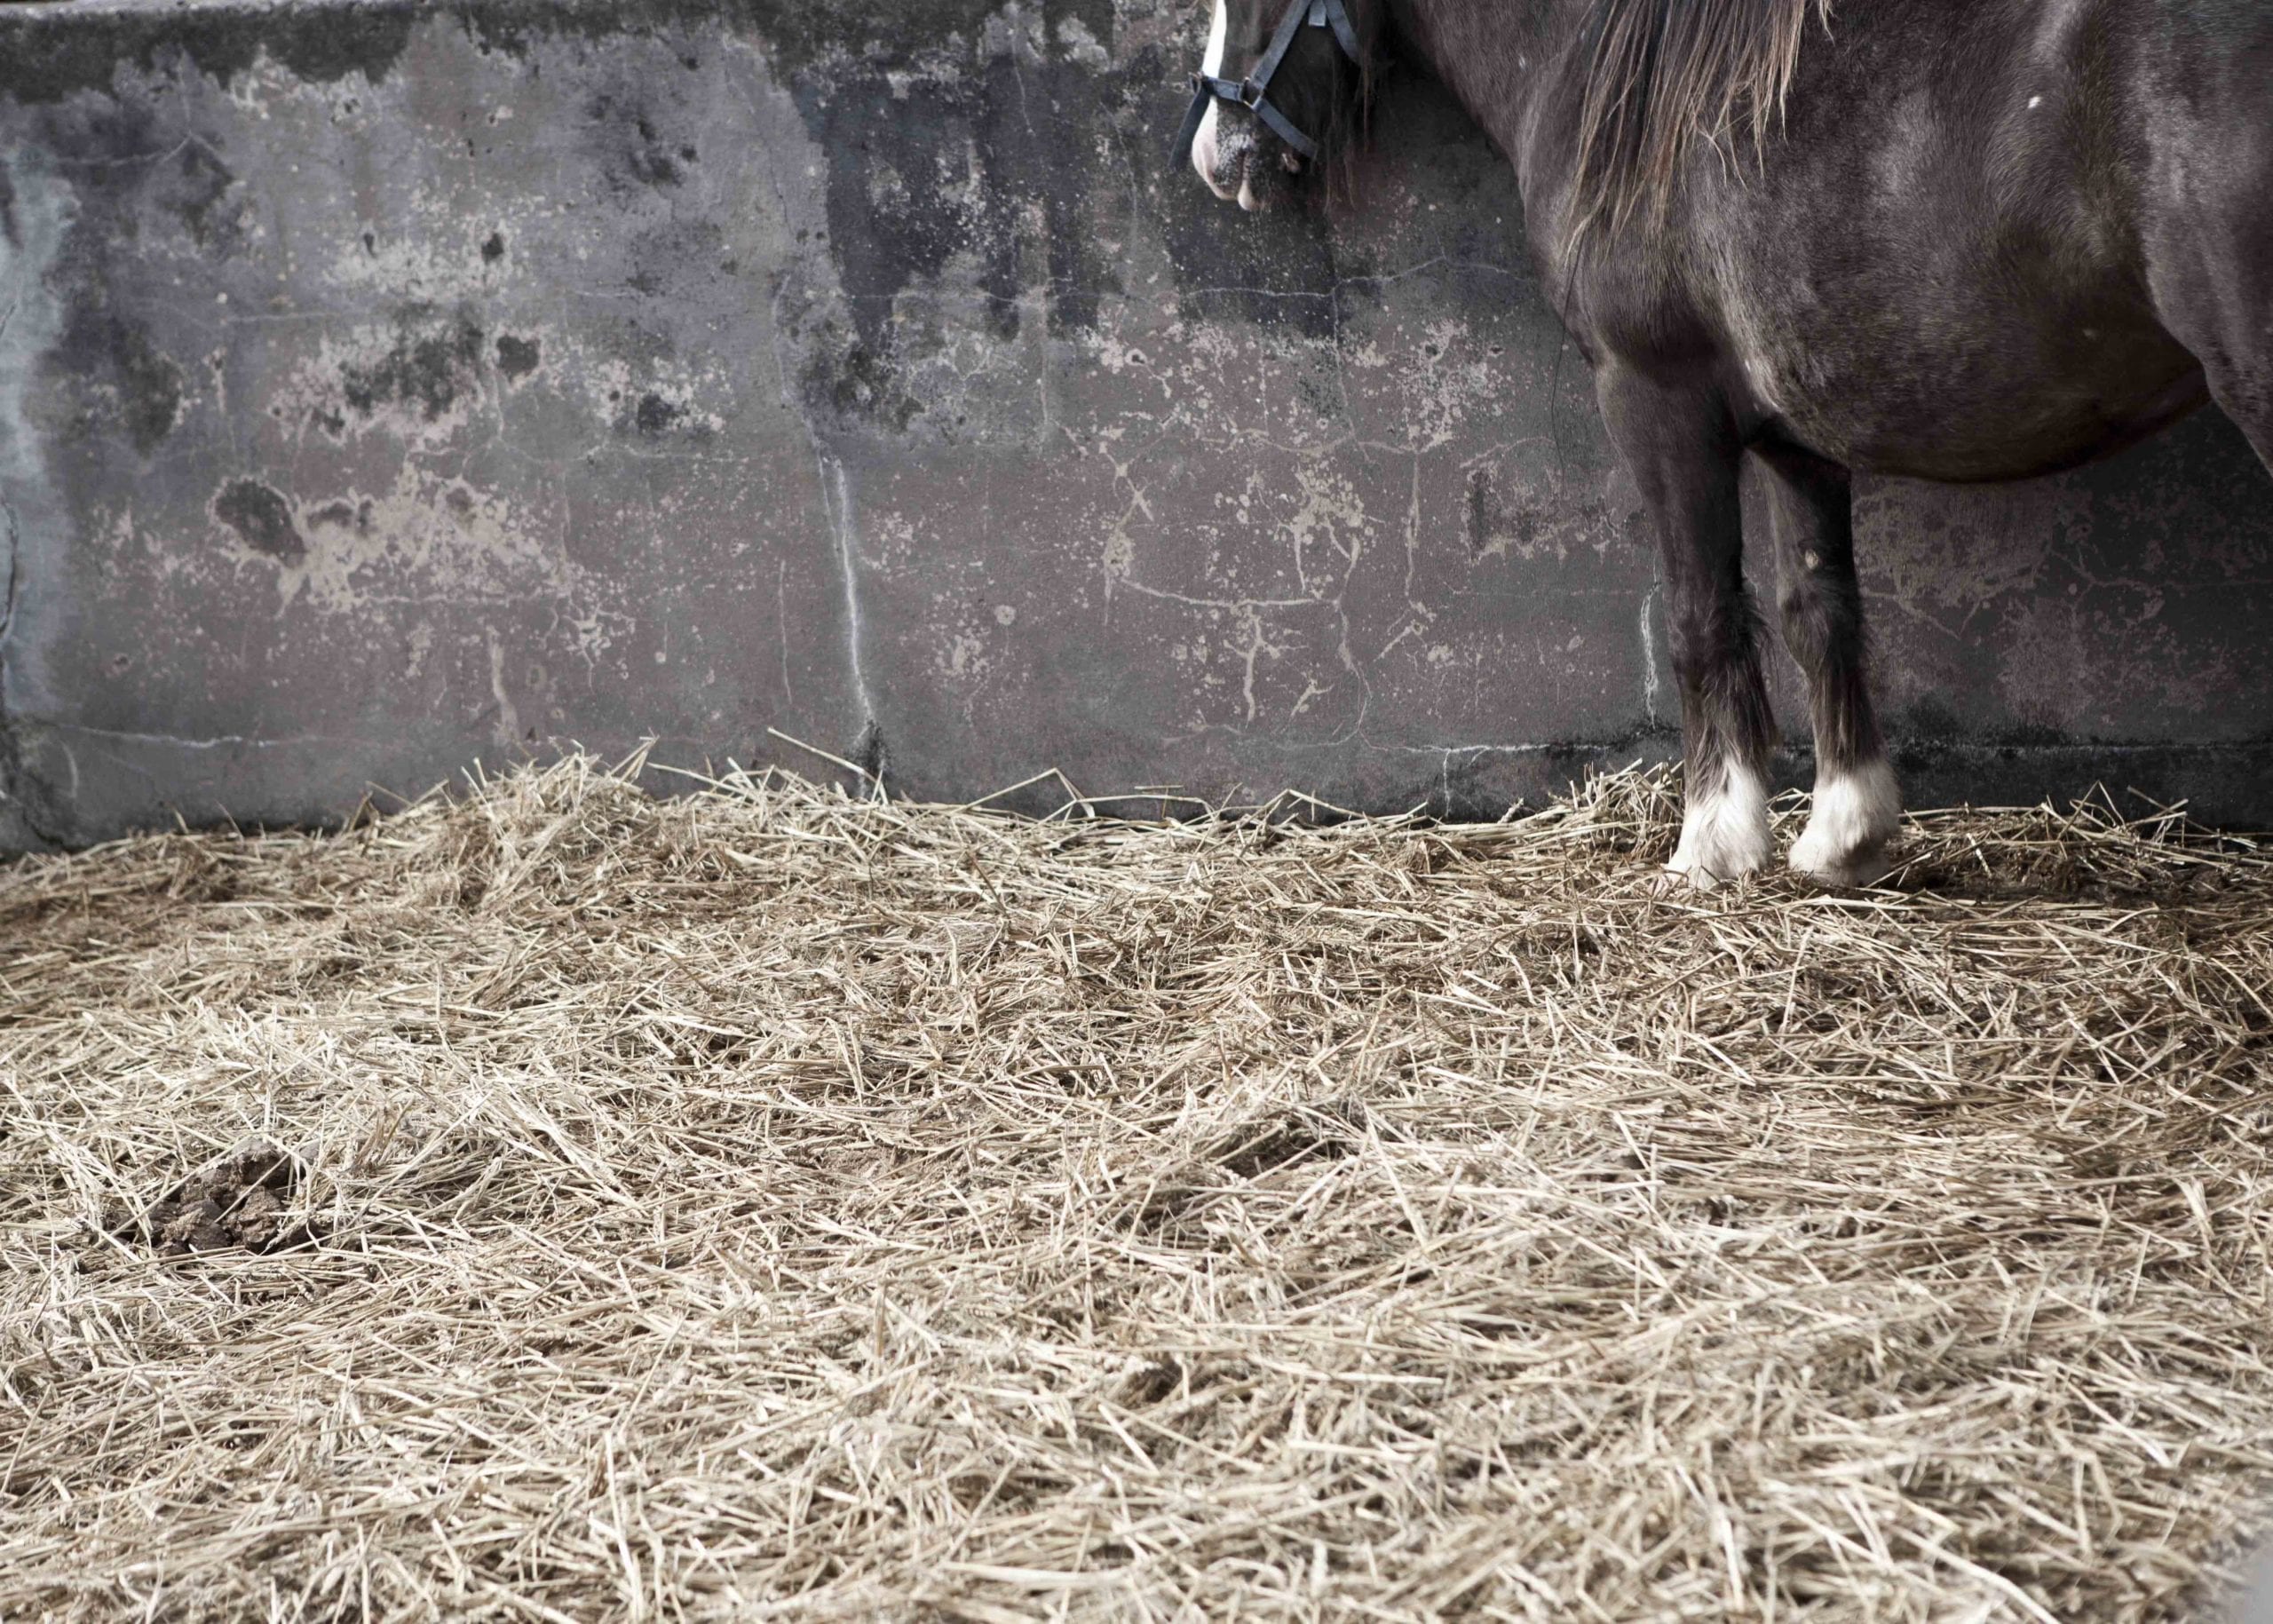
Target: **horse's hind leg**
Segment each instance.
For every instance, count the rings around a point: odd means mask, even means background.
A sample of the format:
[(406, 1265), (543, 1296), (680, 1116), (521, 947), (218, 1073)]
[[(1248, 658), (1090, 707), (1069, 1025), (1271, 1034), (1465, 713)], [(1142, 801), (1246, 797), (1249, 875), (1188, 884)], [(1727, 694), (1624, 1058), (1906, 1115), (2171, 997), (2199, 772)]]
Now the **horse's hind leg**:
[[(2196, 358), (2212, 399), (2245, 433), (2266, 467), (2273, 473), (2273, 87), (2262, 72), (2237, 68), (2214, 76), (2222, 92), (2195, 117), (2170, 120), (2167, 150), (2158, 152), (2142, 233), (2153, 308), (2166, 330)], [(2273, 37), (2273, 24), (2245, 13), (2219, 25), (2245, 30), (2260, 47)], [(2252, 49), (2259, 63), (2266, 52)]]
[[(2205, 321), (2172, 322), (2179, 336), (2200, 360), (2210, 397), (2245, 435), (2268, 471), (2273, 474), (2273, 275), (2267, 276), (2268, 286), (2255, 291), (2254, 306), (2237, 314), (2215, 313), (2226, 319), (2216, 324)], [(2273, 226), (2268, 226), (2263, 252), (2273, 255)]]
[(1810, 820), (1790, 853), (1792, 868), (1834, 884), (1873, 884), (1887, 874), (1886, 849), (1898, 827), (1900, 796), (1867, 690), (1862, 607), (1853, 555), (1850, 479), (1846, 469), (1794, 448), (1764, 445), (1754, 449), (1768, 471), (1779, 580), (1779, 605), (1786, 642), (1808, 682), (1816, 749), (1816, 776)]
[(1758, 659), (1758, 619), (1744, 584), (1738, 473), (1742, 452), (1726, 407), (1716, 392), (1665, 386), (1612, 363), (1599, 374), (1598, 392), (1610, 436), (1638, 487), (1659, 535), (1667, 591), (1670, 653), (1681, 690), (1686, 751), (1686, 805), (1682, 838), (1667, 870), (1701, 887), (1737, 878), (1763, 867), (1770, 854), (1765, 770), (1775, 736)]

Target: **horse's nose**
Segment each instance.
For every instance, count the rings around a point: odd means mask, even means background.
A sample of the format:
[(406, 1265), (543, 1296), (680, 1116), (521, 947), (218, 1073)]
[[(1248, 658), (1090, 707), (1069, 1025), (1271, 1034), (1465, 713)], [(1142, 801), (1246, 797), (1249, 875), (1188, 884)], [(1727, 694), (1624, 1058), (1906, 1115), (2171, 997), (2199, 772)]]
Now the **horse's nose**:
[[(1251, 150), (1242, 169), (1240, 184), (1235, 198), (1241, 209), (1251, 213), (1274, 211), (1286, 194), (1283, 185), (1267, 185), (1259, 192), (1255, 184), (1256, 165), (1266, 162), (1258, 152)], [(1289, 148), (1278, 154), (1277, 168), (1288, 176), (1300, 177), (1307, 167), (1303, 157)], [(1266, 183), (1276, 178), (1265, 169)]]
[(1242, 194), (1247, 161), (1252, 152), (1252, 141), (1239, 131), (1226, 131), (1220, 123), (1220, 105), (1209, 107), (1192, 146), (1192, 162), (1195, 170), (1220, 201), (1233, 201)]

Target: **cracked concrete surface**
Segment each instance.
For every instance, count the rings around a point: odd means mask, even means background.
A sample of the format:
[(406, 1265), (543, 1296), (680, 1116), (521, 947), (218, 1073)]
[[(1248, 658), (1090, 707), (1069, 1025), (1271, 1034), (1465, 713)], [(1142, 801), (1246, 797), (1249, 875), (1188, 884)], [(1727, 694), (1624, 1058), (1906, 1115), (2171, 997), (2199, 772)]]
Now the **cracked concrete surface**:
[[(1356, 208), (1327, 218), (1242, 218), (1165, 161), (1202, 17), (1179, 0), (833, 0), (816, 5), (324, 0), (285, 12), (221, 0), (81, 0), (0, 10), (0, 529), (10, 589), (0, 638), (0, 845), (80, 842), (174, 819), (305, 822), (564, 741), (682, 764), (842, 757), (909, 794), (968, 799), (1054, 767), (1093, 796), (1160, 786), (1214, 798), (1299, 788), (1340, 805), (1493, 814), (1595, 764), (1667, 754), (1674, 713), (1646, 536), (1522, 249), (1508, 170), (1430, 85), (1393, 83)], [(1866, 485), (1860, 523), (1885, 693), (1915, 799), (2072, 794), (2102, 777), (2242, 821), (2273, 822), (2273, 486), (2224, 422), (2208, 416), (2111, 465), (2001, 491)]]

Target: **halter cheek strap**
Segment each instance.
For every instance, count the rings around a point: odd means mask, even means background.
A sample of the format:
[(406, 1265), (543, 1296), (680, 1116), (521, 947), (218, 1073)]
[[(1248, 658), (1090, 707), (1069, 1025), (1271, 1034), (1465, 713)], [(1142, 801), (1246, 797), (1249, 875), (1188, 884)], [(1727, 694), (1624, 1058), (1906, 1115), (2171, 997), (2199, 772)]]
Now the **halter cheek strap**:
[(1194, 98), (1172, 153), (1178, 166), (1190, 161), (1199, 131), (1211, 105), (1218, 100), (1246, 107), (1303, 159), (1317, 157), (1319, 143), (1299, 129), (1268, 98), (1268, 88), (1303, 26), (1330, 29), (1340, 50), (1353, 63), (1363, 62), (1358, 37), (1342, 0), (1293, 0), (1264, 53), (1244, 80), (1236, 81), (1200, 74), (1193, 75)]

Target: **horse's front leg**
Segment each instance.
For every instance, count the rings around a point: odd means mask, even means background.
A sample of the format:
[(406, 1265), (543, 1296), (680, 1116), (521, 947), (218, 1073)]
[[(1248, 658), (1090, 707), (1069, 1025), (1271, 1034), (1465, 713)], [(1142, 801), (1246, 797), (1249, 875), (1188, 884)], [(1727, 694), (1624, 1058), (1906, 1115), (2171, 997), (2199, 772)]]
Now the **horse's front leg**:
[(1700, 887), (1738, 878), (1764, 867), (1770, 854), (1766, 769), (1776, 736), (1758, 660), (1758, 617), (1745, 587), (1738, 477), (1742, 450), (1725, 402), (1715, 390), (1667, 385), (1611, 363), (1598, 374), (1598, 392), (1612, 440), (1638, 487), (1659, 535), (1667, 595), (1670, 653), (1681, 691), (1686, 757), (1686, 804), (1683, 833), (1668, 872)]
[(1898, 828), (1901, 793), (1885, 749), (1867, 688), (1863, 613), (1853, 555), (1850, 479), (1847, 469), (1796, 448), (1762, 446), (1756, 452), (1771, 474), (1769, 483), (1779, 576), (1779, 605), (1786, 645), (1808, 682), (1815, 739), (1816, 778), (1810, 822), (1791, 852), (1792, 868), (1831, 883), (1862, 886), (1877, 883), (1888, 872), (1887, 850)]

